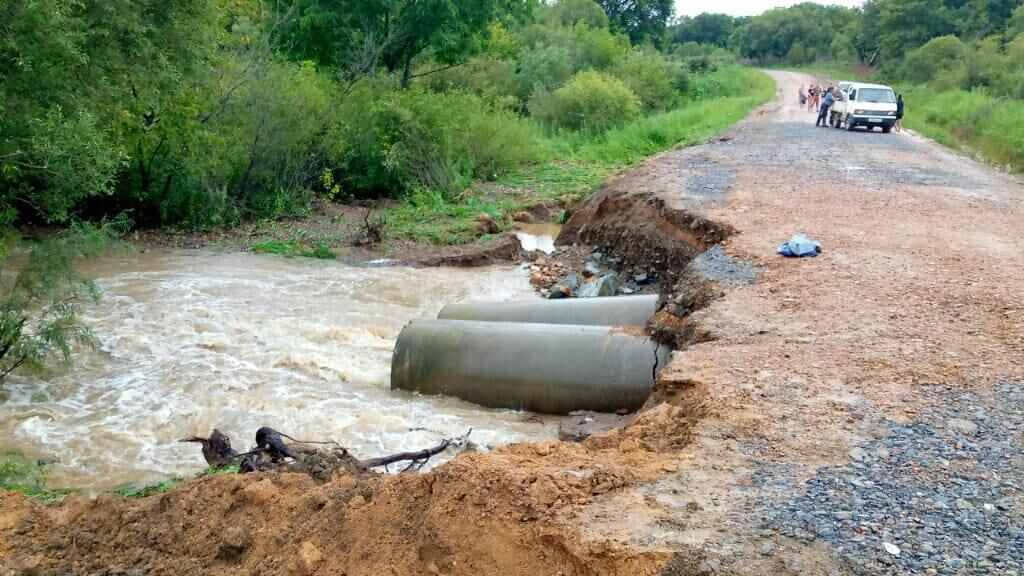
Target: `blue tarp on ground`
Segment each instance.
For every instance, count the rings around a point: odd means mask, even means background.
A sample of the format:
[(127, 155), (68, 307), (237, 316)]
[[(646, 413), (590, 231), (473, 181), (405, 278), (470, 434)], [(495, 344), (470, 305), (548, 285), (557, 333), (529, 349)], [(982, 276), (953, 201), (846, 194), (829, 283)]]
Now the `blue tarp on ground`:
[(811, 239), (807, 236), (803, 234), (796, 234), (788, 241), (777, 248), (777, 252), (785, 256), (796, 257), (814, 257), (821, 252), (821, 244)]

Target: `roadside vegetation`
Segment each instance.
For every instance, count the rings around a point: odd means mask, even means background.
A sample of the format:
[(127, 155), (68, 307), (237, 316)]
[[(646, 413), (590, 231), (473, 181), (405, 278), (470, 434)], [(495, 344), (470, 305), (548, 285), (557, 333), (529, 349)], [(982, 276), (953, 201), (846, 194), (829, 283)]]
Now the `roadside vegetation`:
[(771, 10), (753, 18), (735, 19), (724, 15), (706, 14), (680, 22), (668, 32), (675, 42), (695, 41), (733, 49), (741, 58), (763, 65), (805, 68), (839, 79), (858, 79), (892, 84), (906, 100), (905, 125), (951, 147), (958, 147), (994, 164), (1019, 172), (1024, 171), (1024, 6), (1016, 0), (965, 2), (950, 0), (870, 0), (856, 9), (805, 3), (789, 8)]
[[(496, 229), (479, 230), (475, 221), (487, 213), (499, 231), (511, 227), (513, 214), (539, 202), (567, 207), (596, 188), (606, 176), (660, 151), (712, 136), (773, 95), (770, 78), (737, 64), (735, 54), (718, 46), (675, 43), (668, 33), (673, 0), (643, 0), (626, 4), (613, 0), (446, 0), (365, 2), (361, 0), (102, 0), (0, 0), (0, 347), (0, 382), (16, 373), (39, 373), (68, 362), (75, 347), (92, 345), (95, 338), (80, 318), (84, 307), (99, 295), (96, 285), (74, 271), (76, 259), (97, 255), (110, 240), (132, 228), (175, 230), (188, 235), (254, 225), (288, 233), (253, 235), (249, 247), (256, 252), (333, 259), (341, 242), (383, 245), (408, 240), (453, 245), (489, 239)], [(303, 229), (302, 219), (323, 206), (367, 206), (356, 238)]]
[[(460, 213), (449, 205), (470, 206), (475, 184), (520, 178), (551, 162), (629, 164), (640, 153), (666, 149), (701, 129), (681, 125), (676, 115), (672, 130), (651, 130), (651, 119), (713, 99), (750, 96), (753, 73), (734, 67), (732, 53), (712, 49), (675, 53), (666, 36), (672, 0), (647, 0), (626, 6), (610, 0), (564, 0), (551, 4), (522, 0), (383, 2), (300, 0), (212, 0), (120, 2), (45, 0), (27, 3), (8, 0), (0, 3), (3, 33), (0, 42), (0, 131), (0, 225), (39, 223), (64, 225), (72, 220), (127, 214), (137, 226), (207, 229), (308, 214), (316, 201), (349, 202), (390, 199), (413, 205), (413, 211)], [(404, 233), (402, 208), (392, 216), (398, 236)], [(502, 198), (475, 200), (499, 213)], [(461, 235), (439, 234), (440, 241), (466, 241)]]

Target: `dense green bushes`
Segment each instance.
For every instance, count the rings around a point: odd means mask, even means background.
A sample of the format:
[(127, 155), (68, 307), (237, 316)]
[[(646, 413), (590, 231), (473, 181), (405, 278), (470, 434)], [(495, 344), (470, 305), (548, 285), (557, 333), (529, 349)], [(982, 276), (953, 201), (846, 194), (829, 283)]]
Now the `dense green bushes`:
[(611, 73), (636, 94), (645, 111), (663, 111), (675, 107), (681, 95), (685, 94), (689, 88), (688, 77), (681, 63), (668, 61), (661, 53), (637, 50), (620, 59), (613, 67)]
[[(596, 138), (608, 130), (623, 128), (643, 115), (673, 110), (695, 101), (730, 93), (723, 55), (696, 45), (669, 56), (654, 49), (670, 3), (647, 0), (624, 12), (612, 3), (570, 0), (536, 6), (524, 0), (429, 0), (422, 3), (297, 0), (266, 5), (257, 0), (142, 0), (41, 0), (30, 3), (0, 0), (0, 211), (5, 220), (61, 222), (127, 212), (137, 224), (206, 227), (305, 213), (317, 195), (336, 200), (436, 194), (450, 198), (475, 180), (487, 180), (555, 157), (568, 140)], [(631, 38), (644, 38), (645, 48), (634, 47)]]
[(926, 83), (939, 90), (968, 89), (975, 87), (984, 87), (990, 94), (1020, 99), (1024, 97), (1024, 33), (1004, 45), (1000, 37), (992, 36), (973, 44), (964, 43), (959, 37), (949, 35), (932, 39), (922, 46), (909, 52), (901, 68), (887, 70), (885, 75), (893, 80), (906, 79), (913, 83), (922, 84)]
[(505, 170), (542, 159), (546, 153), (542, 133), (537, 125), (507, 110), (491, 107), (479, 96), (463, 93), (440, 93), (418, 88), (397, 91), (388, 80), (368, 80), (358, 84), (339, 104), (323, 141), (326, 162), (343, 195), (363, 198), (385, 196), (400, 197), (420, 187), (447, 193), (459, 191), (473, 178), (488, 179)]
[(555, 126), (594, 133), (599, 133), (612, 127), (621, 126), (638, 115), (640, 110), (640, 99), (622, 81), (612, 76), (596, 71), (585, 71), (576, 75), (568, 82), (551, 94), (537, 93), (530, 99), (530, 113), (539, 120)]

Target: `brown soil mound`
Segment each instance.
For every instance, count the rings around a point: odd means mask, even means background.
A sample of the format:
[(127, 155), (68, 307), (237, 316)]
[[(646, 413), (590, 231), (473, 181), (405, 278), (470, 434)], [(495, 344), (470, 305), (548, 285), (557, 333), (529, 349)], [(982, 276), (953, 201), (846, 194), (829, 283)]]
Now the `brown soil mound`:
[(589, 541), (575, 525), (581, 507), (672, 469), (667, 454), (656, 450), (684, 444), (690, 425), (680, 409), (665, 405), (650, 411), (625, 430), (591, 438), (581, 444), (554, 442), (513, 446), (484, 454), (464, 454), (430, 473), (389, 475), (340, 473), (322, 484), (307, 474), (273, 473), (210, 476), (182, 485), (165, 494), (134, 500), (110, 494), (95, 499), (73, 498), (58, 506), (35, 505), (14, 492), (0, 495), (0, 574), (373, 574), (499, 574), (534, 576), (538, 574), (656, 574), (675, 552), (656, 550), (639, 553), (607, 541)]
[(612, 179), (579, 209), (572, 216), (563, 228), (556, 243), (561, 244), (585, 243), (597, 246), (617, 258), (628, 273), (631, 269), (659, 272), (665, 286), (672, 286), (691, 260), (712, 246), (722, 242), (736, 232), (728, 225), (711, 221), (690, 210), (670, 207), (655, 192), (640, 185), (646, 177), (646, 166), (624, 176)]
[(399, 261), (416, 266), (425, 266), (476, 267), (516, 261), (520, 261), (525, 255), (518, 239), (512, 234), (504, 234), (484, 243), (458, 246), (448, 246), (419, 249), (398, 253), (396, 257)]

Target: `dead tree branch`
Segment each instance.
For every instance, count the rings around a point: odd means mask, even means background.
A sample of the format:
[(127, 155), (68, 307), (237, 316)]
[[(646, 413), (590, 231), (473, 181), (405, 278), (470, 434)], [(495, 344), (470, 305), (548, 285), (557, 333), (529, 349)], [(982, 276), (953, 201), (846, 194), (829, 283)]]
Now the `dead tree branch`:
[[(308, 444), (332, 444), (337, 447), (323, 453), (335, 454), (342, 453), (364, 471), (380, 467), (399, 462), (410, 462), (402, 471), (419, 470), (434, 456), (453, 446), (464, 446), (473, 430), (471, 428), (462, 436), (444, 439), (437, 445), (423, 450), (403, 452), (365, 460), (355, 460), (348, 456), (348, 451), (335, 441), (317, 442), (299, 442), (289, 436), (269, 427), (261, 427), (256, 434), (256, 448), (251, 451), (240, 453), (231, 448), (229, 437), (215, 428), (210, 438), (195, 437), (183, 438), (180, 442), (196, 442), (202, 444), (204, 457), (210, 466), (221, 467), (240, 462), (240, 472), (260, 471), (272, 468), (287, 458), (294, 460), (301, 460), (303, 451), (301, 447)], [(285, 443), (284, 438), (291, 440), (293, 444)], [(299, 451), (292, 447), (300, 447)]]

